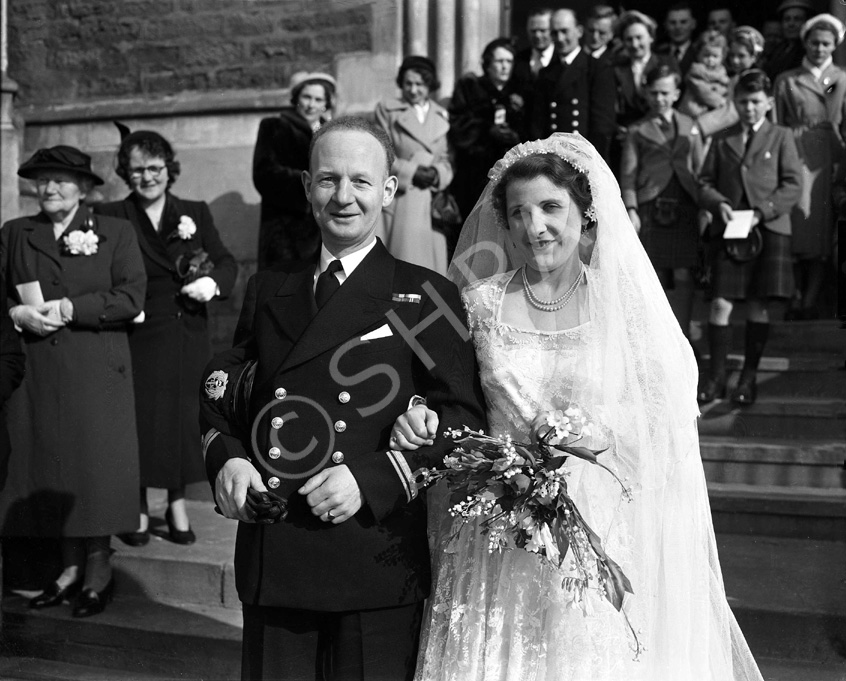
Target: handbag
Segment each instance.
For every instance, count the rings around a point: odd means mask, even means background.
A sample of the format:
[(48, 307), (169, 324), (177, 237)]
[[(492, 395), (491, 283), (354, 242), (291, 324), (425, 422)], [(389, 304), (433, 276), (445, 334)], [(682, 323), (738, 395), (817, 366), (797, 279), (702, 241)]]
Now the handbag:
[(433, 229), (443, 234), (449, 239), (458, 234), (461, 228), (463, 221), (458, 205), (455, 199), (449, 191), (445, 190), (441, 190), (433, 194), (431, 208)]

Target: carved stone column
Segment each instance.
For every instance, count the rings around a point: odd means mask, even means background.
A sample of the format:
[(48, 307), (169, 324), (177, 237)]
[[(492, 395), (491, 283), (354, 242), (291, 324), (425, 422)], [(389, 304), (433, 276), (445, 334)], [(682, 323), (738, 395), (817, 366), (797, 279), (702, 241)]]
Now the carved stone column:
[(0, 0), (0, 134), (2, 145), (0, 160), (0, 216), (3, 222), (18, 216), (20, 209), (17, 170), (20, 164), (20, 153), (22, 133), (15, 125), (13, 102), (19, 87), (8, 75), (8, 61), (7, 0)]

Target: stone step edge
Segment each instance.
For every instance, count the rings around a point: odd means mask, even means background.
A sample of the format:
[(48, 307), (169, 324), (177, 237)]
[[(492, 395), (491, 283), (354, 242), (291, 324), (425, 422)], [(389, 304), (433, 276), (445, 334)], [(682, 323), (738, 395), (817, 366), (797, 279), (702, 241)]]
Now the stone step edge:
[(740, 415), (759, 416), (776, 416), (836, 419), (846, 419), (846, 400), (839, 399), (798, 396), (794, 397), (765, 395), (760, 395), (754, 404), (747, 406), (730, 406), (729, 411), (724, 411), (726, 407), (725, 400), (718, 400), (710, 404), (701, 406), (702, 417), (706, 419), (712, 411), (717, 411), (716, 416)]
[[(846, 460), (846, 443), (831, 440), (815, 441), (801, 441), (794, 443), (788, 440), (771, 440), (763, 438), (751, 438), (747, 440), (725, 437), (702, 435), (700, 439), (700, 451), (704, 461), (744, 464), (777, 464), (819, 467), (843, 467)], [(720, 452), (726, 452), (728, 456), (720, 456)]]
[(707, 482), (711, 511), (725, 512), (764, 513), (771, 515), (800, 516), (814, 516), (846, 518), (846, 490), (834, 488), (792, 487), (783, 487), (768, 485), (755, 485), (740, 483)]
[[(762, 373), (770, 372), (775, 373), (781, 373), (794, 371), (815, 372), (825, 372), (842, 369), (843, 365), (843, 358), (831, 352), (822, 352), (813, 354), (797, 354), (790, 357), (772, 356), (763, 356), (760, 361), (758, 371)], [(744, 354), (732, 352), (727, 355), (726, 362), (726, 368), (730, 371), (740, 371), (744, 364)], [(701, 358), (703, 365), (707, 366), (710, 361), (710, 354), (702, 354)]]
[(95, 667), (32, 657), (7, 657), (0, 659), (0, 679), (14, 681), (176, 681), (177, 677), (147, 674), (140, 672), (128, 671), (99, 667)]

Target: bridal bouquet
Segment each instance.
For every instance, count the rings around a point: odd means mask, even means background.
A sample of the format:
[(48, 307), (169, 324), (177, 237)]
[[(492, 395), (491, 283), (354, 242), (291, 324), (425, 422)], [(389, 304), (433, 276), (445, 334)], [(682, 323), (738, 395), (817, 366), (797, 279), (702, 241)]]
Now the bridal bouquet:
[[(568, 492), (568, 471), (564, 464), (571, 455), (603, 468), (619, 482), (624, 499), (631, 502), (631, 493), (613, 471), (597, 459), (604, 450), (593, 450), (578, 444), (581, 438), (590, 434), (591, 426), (576, 406), (564, 411), (549, 412), (538, 417), (532, 443), (516, 442), (507, 437), (494, 437), (468, 428), (447, 430), (446, 435), (452, 437), (457, 446), (444, 459), (445, 469), (420, 469), (415, 474), (416, 483), (423, 487), (445, 478), (450, 492), (450, 514), (467, 522), (479, 519), (491, 552), (517, 548), (535, 553), (560, 569), (569, 552), (576, 575), (564, 577), (562, 585), (570, 597), (572, 605), (589, 614), (593, 609), (586, 595), (588, 589), (596, 590), (621, 612), (625, 592), (633, 593), (630, 581), (618, 564), (605, 553), (598, 535), (590, 528)], [(638, 653), (643, 649), (626, 617)]]

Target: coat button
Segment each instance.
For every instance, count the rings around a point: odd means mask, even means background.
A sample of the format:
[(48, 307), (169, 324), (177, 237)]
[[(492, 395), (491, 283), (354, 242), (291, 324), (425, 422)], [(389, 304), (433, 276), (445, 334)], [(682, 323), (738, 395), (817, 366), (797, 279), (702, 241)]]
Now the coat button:
[(280, 429), (283, 425), (284, 424), (284, 420), (280, 417), (275, 417), (271, 420), (271, 424), (272, 428), (276, 429)]
[(52, 281), (53, 285), (57, 286), (60, 284), (60, 280), (57, 278)]
[(284, 399), (287, 395), (287, 390), (283, 388), (277, 388), (274, 393), (277, 400), (278, 399)]
[(276, 459), (280, 458), (281, 454), (281, 451), (279, 447), (272, 447), (268, 452), (269, 457), (272, 459)]
[(332, 454), (332, 461), (336, 464), (342, 464), (345, 458), (343, 452), (339, 451), (337, 451)]
[(557, 107), (557, 103), (556, 101), (552, 101), (551, 103), (550, 101), (550, 108), (554, 108), (553, 109)]
[(52, 340), (51, 338), (51, 344), (54, 346), (58, 345), (58, 341), (59, 342), (57, 338), (53, 338)]
[(579, 111), (576, 109), (575, 108), (572, 112), (572, 116), (574, 116), (574, 117), (579, 115)]
[(556, 113), (552, 112), (554, 113), (550, 113), (550, 118), (551, 120), (555, 120), (557, 118)]
[(345, 391), (343, 391), (338, 395), (338, 399), (340, 403), (345, 404), (349, 402), (351, 397), (349, 393)]
[(577, 105), (579, 104), (579, 100), (578, 98), (574, 98), (571, 100), (571, 104), (573, 105)]
[(335, 422), (334, 427), (335, 431), (340, 433), (345, 431), (347, 427), (347, 425), (343, 420), (339, 420)]
[(267, 481), (267, 486), (272, 489), (277, 489), (280, 485), (280, 481), (278, 477), (272, 477)]
[(550, 125), (550, 129), (553, 131), (557, 130), (557, 125), (554, 123)]
[(573, 120), (572, 122), (572, 126), (574, 129), (579, 127), (579, 121), (577, 120)]
[(105, 322), (107, 318), (105, 314), (101, 314), (99, 317), (99, 319), (101, 322)]

